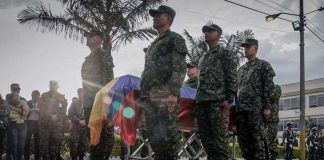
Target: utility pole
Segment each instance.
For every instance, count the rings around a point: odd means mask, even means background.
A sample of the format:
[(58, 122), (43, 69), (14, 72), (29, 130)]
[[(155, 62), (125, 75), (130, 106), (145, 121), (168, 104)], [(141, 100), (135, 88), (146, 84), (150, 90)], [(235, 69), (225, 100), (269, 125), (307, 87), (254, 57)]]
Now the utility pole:
[(300, 20), (300, 31), (299, 29), (300, 35), (300, 137), (299, 135), (300, 141), (299, 147), (300, 149), (300, 158), (301, 160), (305, 160), (305, 68), (304, 49), (304, 25), (304, 15), (303, 0), (300, 0), (300, 12), (299, 16)]

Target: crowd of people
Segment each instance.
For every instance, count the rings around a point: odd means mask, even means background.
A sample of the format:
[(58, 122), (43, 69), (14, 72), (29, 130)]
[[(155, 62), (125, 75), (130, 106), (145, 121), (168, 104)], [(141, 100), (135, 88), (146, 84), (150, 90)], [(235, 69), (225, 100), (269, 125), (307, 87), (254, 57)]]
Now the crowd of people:
[[(276, 159), (278, 155), (277, 150), (277, 125), (279, 121), (278, 110), (278, 105), (281, 94), (281, 90), (279, 85), (274, 84), (273, 79), (275, 72), (267, 61), (257, 58), (259, 43), (257, 39), (247, 38), (241, 45), (245, 50), (246, 63), (237, 70), (239, 63), (239, 59), (234, 52), (220, 45), (219, 41), (223, 31), (221, 27), (215, 24), (209, 24), (202, 26), (202, 32), (209, 50), (197, 61), (191, 60), (189, 64), (185, 61), (188, 52), (185, 42), (181, 35), (170, 30), (176, 14), (175, 10), (162, 4), (156, 9), (150, 9), (149, 13), (153, 18), (153, 26), (157, 31), (159, 35), (145, 51), (145, 61), (141, 84), (141, 93), (138, 104), (144, 114), (143, 123), (143, 128), (153, 150), (155, 160), (178, 160), (178, 152), (181, 135), (177, 125), (177, 104), (180, 92), (180, 88), (184, 85), (197, 89), (196, 100), (196, 105), (193, 110), (198, 123), (198, 133), (206, 153), (208, 160), (230, 160), (228, 148), (229, 142), (228, 125), (231, 106), (235, 102), (235, 117), (236, 127), (231, 128), (237, 135), (243, 158), (250, 160)], [(35, 159), (50, 160), (60, 159), (60, 148), (65, 130), (69, 127), (70, 137), (70, 154), (73, 160), (80, 160), (84, 158), (89, 136), (88, 122), (96, 93), (106, 84), (114, 78), (113, 69), (114, 65), (110, 51), (102, 48), (103, 35), (99, 31), (91, 30), (85, 34), (87, 45), (91, 51), (90, 55), (86, 57), (81, 70), (83, 88), (78, 90), (78, 98), (74, 98), (71, 105), (67, 111), (67, 101), (63, 94), (58, 92), (59, 87), (57, 81), (49, 81), (49, 91), (41, 94), (36, 90), (32, 92), (32, 99), (27, 102), (20, 94), (20, 84), (11, 84), (11, 93), (7, 95), (5, 99), (0, 98), (1, 114), (1, 155), (3, 150), (4, 136), (7, 132), (7, 143), (6, 148), (7, 160), (21, 160), (23, 156), (28, 160), (30, 156), (31, 147), (30, 142), (33, 135)], [(90, 146), (90, 159), (95, 160), (108, 160), (114, 144), (114, 125), (108, 120), (104, 120), (99, 144)], [(312, 129), (311, 135), (307, 140), (310, 160), (317, 159), (324, 151), (319, 151), (320, 137), (316, 129)], [(291, 158), (290, 142), (289, 138), (293, 133), (285, 135), (286, 143), (286, 160)], [(184, 82), (187, 68), (189, 79)]]

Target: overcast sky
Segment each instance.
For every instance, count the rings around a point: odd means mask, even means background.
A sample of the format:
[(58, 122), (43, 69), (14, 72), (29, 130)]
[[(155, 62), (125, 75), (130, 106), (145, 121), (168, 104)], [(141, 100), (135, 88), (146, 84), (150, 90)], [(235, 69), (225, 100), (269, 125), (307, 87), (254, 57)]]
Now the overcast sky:
[[(48, 82), (51, 80), (58, 80), (60, 87), (59, 91), (67, 96), (70, 102), (72, 97), (76, 96), (76, 92), (77, 88), (81, 87), (81, 66), (86, 56), (90, 53), (89, 49), (83, 44), (78, 41), (67, 39), (62, 35), (57, 35), (53, 33), (43, 33), (36, 31), (35, 27), (28, 25), (22, 25), (17, 23), (17, 15), (26, 5), (34, 0), (0, 0), (0, 35), (1, 39), (0, 48), (0, 93), (4, 95), (10, 92), (10, 83), (17, 82), (22, 86), (21, 95), (30, 100), (30, 93), (36, 89), (44, 92), (48, 90)], [(235, 33), (238, 30), (252, 29), (255, 34), (255, 38), (259, 39), (259, 48), (258, 57), (266, 60), (270, 62), (276, 73), (275, 82), (279, 84), (285, 84), (299, 81), (299, 32), (294, 32), (291, 23), (277, 19), (271, 22), (265, 22), (265, 16), (261, 14), (229, 3), (221, 0), (168, 0), (167, 4), (176, 10), (176, 17), (173, 25), (171, 29), (181, 34), (185, 28), (195, 37), (202, 35), (201, 28), (207, 21), (212, 21), (222, 27), (225, 34)], [(150, 44), (150, 41), (144, 41), (134, 40), (132, 44), (128, 44), (121, 47), (119, 51), (112, 53), (115, 65), (114, 71), (116, 77), (128, 74), (139, 76), (143, 70), (144, 58), (142, 48)], [(305, 51), (306, 79), (312, 79), (323, 78), (324, 74), (323, 70), (324, 66), (324, 43), (314, 36), (306, 28), (305, 35)], [(299, 13), (299, 4), (297, 0), (232, 0), (234, 1), (259, 10), (269, 13), (278, 13), (279, 11)], [(307, 16), (311, 23), (306, 24), (314, 29), (324, 40), (324, 11), (320, 12), (316, 12)], [(324, 0), (304, 0), (305, 6), (305, 12), (312, 11), (324, 5)], [(282, 17), (295, 21), (299, 18), (297, 17), (282, 15)], [(52, 9), (57, 9), (61, 6), (52, 2)], [(151, 25), (152, 19), (147, 24)], [(274, 4), (277, 3), (283, 7)]]

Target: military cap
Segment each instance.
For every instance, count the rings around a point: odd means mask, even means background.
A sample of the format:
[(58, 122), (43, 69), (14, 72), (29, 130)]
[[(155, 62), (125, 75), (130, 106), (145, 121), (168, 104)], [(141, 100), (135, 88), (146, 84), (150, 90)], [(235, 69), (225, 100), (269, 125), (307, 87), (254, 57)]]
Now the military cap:
[(93, 35), (100, 36), (102, 39), (103, 37), (103, 35), (101, 31), (93, 29), (94, 30), (91, 30), (87, 32), (85, 32), (84, 36), (86, 37), (91, 36), (95, 36)]
[(317, 127), (313, 127), (311, 130), (311, 132), (317, 132), (318, 130), (318, 128)]
[(222, 34), (222, 30), (221, 27), (217, 26), (219, 25), (213, 24), (206, 24), (208, 25), (204, 25), (202, 28), (202, 32), (207, 32), (211, 30), (214, 31), (219, 32), (217, 33)]
[(258, 40), (252, 38), (248, 38), (246, 39), (245, 39), (244, 43), (241, 44), (241, 47), (247, 46), (251, 46), (254, 45), (258, 46)]
[(49, 82), (49, 86), (52, 88), (58, 89), (59, 87), (58, 82), (54, 80), (52, 80)]
[(287, 125), (292, 125), (293, 124), (290, 120), (289, 123), (288, 121), (286, 125), (289, 126)]
[(162, 5), (157, 8), (159, 9), (150, 9), (149, 12), (150, 16), (154, 17), (155, 15), (163, 13), (168, 13), (171, 17), (172, 18), (171, 23), (175, 17), (176, 13), (175, 10), (170, 7), (163, 5)]

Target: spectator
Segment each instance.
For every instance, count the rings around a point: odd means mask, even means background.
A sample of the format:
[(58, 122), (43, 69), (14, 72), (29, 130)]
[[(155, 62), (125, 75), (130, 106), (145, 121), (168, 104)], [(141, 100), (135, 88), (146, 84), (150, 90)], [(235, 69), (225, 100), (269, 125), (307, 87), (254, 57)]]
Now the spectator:
[(38, 105), (40, 96), (40, 92), (38, 90), (34, 90), (31, 95), (32, 97), (32, 99), (31, 100), (27, 102), (29, 107), (30, 107), (30, 111), (28, 115), (26, 123), (27, 123), (27, 132), (25, 148), (24, 153), (24, 158), (25, 160), (29, 160), (31, 147), (30, 143), (32, 135), (34, 139), (34, 160), (39, 160), (39, 124), (38, 126), (39, 120), (39, 110)]
[[(18, 92), (20, 95), (20, 91), (21, 89), (18, 83), (13, 83), (10, 85), (11, 93), (7, 94), (6, 96), (6, 100), (8, 103), (11, 99), (11, 94), (14, 92)], [(26, 101), (26, 99), (22, 97), (20, 97), (20, 99)]]
[(9, 132), (8, 141), (7, 147), (11, 147), (11, 149), (13, 160), (22, 160), (23, 150), (24, 148), (26, 135), (27, 131), (27, 127), (25, 121), (29, 112), (29, 107), (26, 101), (20, 99), (19, 92), (15, 91), (11, 93), (11, 101), (9, 101), (10, 108), (9, 121)]
[(9, 107), (5, 100), (2, 97), (0, 93), (0, 157), (2, 156), (4, 148), (3, 149), (5, 139), (8, 126), (8, 119), (10, 111)]

